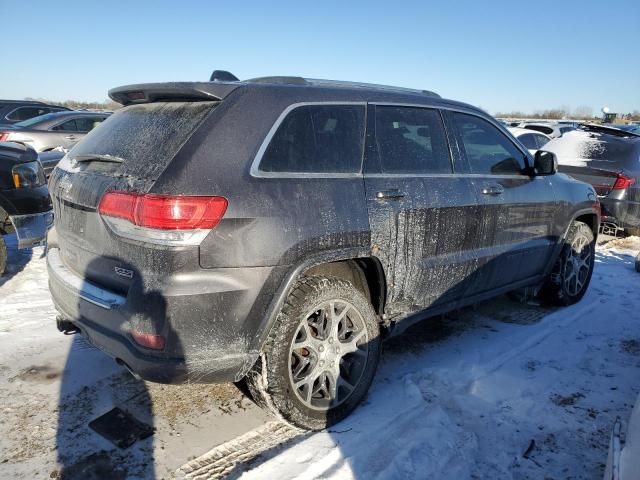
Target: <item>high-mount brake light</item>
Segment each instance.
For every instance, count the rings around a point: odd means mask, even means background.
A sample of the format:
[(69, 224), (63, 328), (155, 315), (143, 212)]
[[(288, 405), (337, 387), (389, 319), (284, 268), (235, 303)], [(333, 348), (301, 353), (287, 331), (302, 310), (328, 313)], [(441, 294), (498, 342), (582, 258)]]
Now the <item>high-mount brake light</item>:
[(98, 212), (115, 232), (126, 237), (141, 241), (171, 245), (188, 245), (197, 244), (220, 222), (226, 211), (228, 204), (226, 198), (218, 196), (177, 196), (134, 193), (114, 191), (105, 193), (98, 207)]
[(617, 176), (616, 180), (612, 188), (612, 189), (616, 190), (620, 190), (628, 188), (635, 184), (636, 182), (635, 178), (628, 177), (622, 174), (618, 173)]

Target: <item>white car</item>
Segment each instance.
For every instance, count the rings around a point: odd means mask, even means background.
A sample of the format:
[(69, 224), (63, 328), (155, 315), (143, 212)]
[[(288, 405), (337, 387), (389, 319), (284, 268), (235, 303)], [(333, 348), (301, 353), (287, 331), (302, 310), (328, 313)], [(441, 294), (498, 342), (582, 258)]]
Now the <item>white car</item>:
[(536, 151), (543, 148), (543, 146), (551, 140), (551, 137), (537, 131), (515, 127), (507, 128), (511, 134), (515, 137), (535, 156)]
[(556, 138), (560, 137), (567, 132), (576, 129), (573, 125), (565, 123), (536, 122), (535, 122), (523, 122), (517, 126), (525, 129), (537, 131), (546, 135), (552, 138)]

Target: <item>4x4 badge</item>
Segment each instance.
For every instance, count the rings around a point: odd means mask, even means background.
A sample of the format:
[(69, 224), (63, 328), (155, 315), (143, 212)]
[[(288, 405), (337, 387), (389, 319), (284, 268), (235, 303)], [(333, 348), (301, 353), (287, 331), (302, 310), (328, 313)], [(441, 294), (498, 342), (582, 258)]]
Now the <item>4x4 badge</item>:
[(133, 278), (133, 271), (131, 270), (119, 267), (114, 267), (115, 272), (120, 276), (128, 278)]

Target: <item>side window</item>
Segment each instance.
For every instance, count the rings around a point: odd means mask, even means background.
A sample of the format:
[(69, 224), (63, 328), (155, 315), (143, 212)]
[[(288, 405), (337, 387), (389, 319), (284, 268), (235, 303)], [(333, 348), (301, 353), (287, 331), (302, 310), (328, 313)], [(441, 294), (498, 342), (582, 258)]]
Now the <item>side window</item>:
[(98, 117), (83, 117), (75, 119), (77, 131), (84, 132), (88, 132), (104, 120), (104, 118)]
[(538, 148), (536, 140), (536, 135), (532, 134), (524, 134), (520, 136), (519, 135), (518, 139), (527, 149), (531, 149), (534, 150)]
[(452, 116), (462, 142), (462, 148), (470, 165), (471, 173), (484, 174), (520, 174), (524, 164), (524, 154), (501, 132), (487, 121), (476, 116), (455, 112)]
[(537, 142), (537, 148), (540, 149), (544, 147), (550, 140), (546, 136), (540, 135), (535, 135)]
[(19, 121), (25, 120), (48, 113), (48, 109), (39, 107), (21, 107), (9, 113), (6, 117), (8, 120)]
[(260, 170), (268, 172), (326, 173), (358, 173), (361, 169), (363, 147), (365, 107), (358, 105), (307, 105), (294, 108), (281, 123), (264, 153), (260, 166)]
[(386, 173), (452, 173), (451, 161), (448, 146), (440, 113), (435, 109), (389, 106), (376, 106), (375, 131), (377, 149), (379, 154), (381, 172)]
[(78, 131), (75, 118), (67, 121), (52, 128), (52, 130), (57, 131)]

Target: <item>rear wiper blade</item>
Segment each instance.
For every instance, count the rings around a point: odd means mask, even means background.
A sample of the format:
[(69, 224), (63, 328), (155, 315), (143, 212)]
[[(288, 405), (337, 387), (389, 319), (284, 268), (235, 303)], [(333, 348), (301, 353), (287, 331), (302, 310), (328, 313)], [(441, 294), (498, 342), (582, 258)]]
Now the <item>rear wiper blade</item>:
[(72, 161), (79, 162), (91, 162), (96, 161), (116, 163), (124, 163), (125, 161), (123, 158), (115, 156), (110, 155), (94, 154), (89, 154), (85, 155), (78, 155), (71, 159)]

